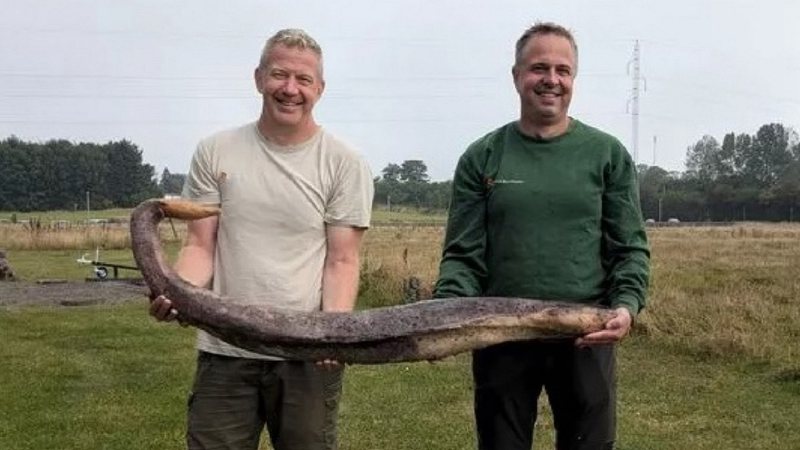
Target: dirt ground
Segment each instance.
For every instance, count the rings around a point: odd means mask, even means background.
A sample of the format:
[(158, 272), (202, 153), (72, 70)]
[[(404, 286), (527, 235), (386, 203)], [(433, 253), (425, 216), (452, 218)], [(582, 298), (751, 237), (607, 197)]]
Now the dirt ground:
[(111, 280), (107, 281), (83, 282), (78, 281), (37, 283), (25, 282), (0, 282), (0, 307), (17, 306), (78, 306), (98, 304), (112, 304), (131, 301), (143, 301), (149, 291), (140, 280)]

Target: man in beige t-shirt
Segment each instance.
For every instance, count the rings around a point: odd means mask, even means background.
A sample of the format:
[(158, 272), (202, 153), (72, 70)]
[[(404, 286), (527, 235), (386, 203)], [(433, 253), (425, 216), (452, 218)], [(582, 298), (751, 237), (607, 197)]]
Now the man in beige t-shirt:
[[(222, 215), (190, 222), (188, 236), (175, 265), (176, 272), (194, 285), (209, 287), (227, 298), (300, 311), (352, 311), (358, 290), (360, 242), (369, 223), (373, 193), (372, 177), (365, 161), (352, 149), (317, 125), (311, 112), (324, 89), (321, 48), (302, 30), (281, 30), (268, 40), (255, 73), (256, 85), (264, 100), (259, 121), (215, 134), (198, 144), (182, 194), (187, 198), (221, 206)], [(255, 354), (198, 331), (197, 347), (199, 351), (197, 373), (189, 402), (187, 444), (190, 449), (217, 448), (256, 449), (265, 424), (275, 450), (336, 449), (335, 423), (343, 368), (331, 360), (315, 364)], [(151, 305), (151, 314), (161, 321), (181, 318), (167, 298), (159, 297)]]

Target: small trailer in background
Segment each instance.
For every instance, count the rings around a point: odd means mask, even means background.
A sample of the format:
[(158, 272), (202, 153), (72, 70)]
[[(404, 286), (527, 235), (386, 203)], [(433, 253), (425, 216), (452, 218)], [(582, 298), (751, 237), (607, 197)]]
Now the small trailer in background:
[(135, 266), (100, 261), (99, 253), (99, 249), (96, 249), (95, 259), (87, 259), (87, 254), (82, 255), (79, 259), (75, 260), (80, 264), (87, 264), (93, 266), (93, 273), (94, 277), (86, 280), (89, 281), (104, 281), (109, 279), (109, 270), (111, 270), (113, 274), (113, 279), (119, 279), (119, 270), (121, 269), (135, 271), (139, 272), (139, 268)]

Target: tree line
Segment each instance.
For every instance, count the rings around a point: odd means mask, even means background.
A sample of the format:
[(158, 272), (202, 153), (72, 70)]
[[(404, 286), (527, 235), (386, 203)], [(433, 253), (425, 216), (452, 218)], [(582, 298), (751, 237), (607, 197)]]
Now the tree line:
[[(739, 221), (743, 220), (794, 221), (800, 218), (800, 140), (796, 131), (778, 122), (762, 125), (755, 134), (731, 132), (723, 136), (721, 142), (708, 134), (687, 148), (684, 172), (668, 171), (656, 166), (639, 165), (637, 169), (642, 213), (644, 218), (663, 222), (673, 218), (683, 221)], [(400, 164), (390, 163), (381, 172), (381, 176), (375, 178), (375, 203), (389, 207), (408, 206), (432, 210), (444, 210), (448, 206), (453, 182), (430, 182), (424, 162), (419, 160), (408, 160)]]
[(381, 176), (374, 178), (375, 188), (374, 204), (391, 210), (403, 206), (432, 211), (441, 211), (446, 210), (449, 204), (452, 186), (452, 181), (436, 182), (431, 182), (424, 162), (420, 160), (406, 160), (402, 164), (390, 163), (381, 171)]
[[(641, 207), (644, 218), (663, 221), (674, 218), (684, 221), (733, 221), (746, 220), (795, 221), (800, 215), (800, 140), (796, 131), (779, 123), (762, 125), (755, 134), (729, 132), (719, 140), (708, 134), (687, 148), (685, 172), (671, 172), (656, 166), (638, 165)], [(54, 140), (43, 143), (24, 142), (14, 136), (0, 142), (0, 210), (38, 211), (42, 210), (84, 208), (87, 190), (90, 194), (92, 208), (131, 207), (145, 199), (180, 192), (186, 176), (164, 169), (157, 181), (153, 166), (143, 162), (141, 149), (127, 140), (103, 144), (81, 143), (76, 144), (63, 140)], [(442, 211), (448, 208), (452, 187), (452, 181), (431, 182), (423, 160), (406, 160), (399, 164), (390, 162), (375, 179), (375, 206), (391, 209), (410, 207), (430, 211)]]
[(74, 143), (64, 140), (53, 140), (42, 143), (25, 142), (13, 136), (0, 141), (0, 210), (24, 211), (67, 210), (86, 208), (87, 194), (91, 209), (103, 209), (115, 207), (131, 207), (148, 198), (161, 196), (164, 190), (155, 179), (153, 166), (142, 162), (142, 151), (134, 144), (126, 140), (102, 144), (88, 143)]
[(776, 221), (796, 221), (800, 215), (800, 144), (797, 131), (778, 122), (761, 126), (755, 134), (727, 132), (720, 141), (709, 135), (704, 136), (686, 150), (686, 172), (669, 172), (656, 166), (638, 166), (641, 205), (644, 217), (663, 221), (673, 217), (683, 221), (739, 221), (743, 220)]

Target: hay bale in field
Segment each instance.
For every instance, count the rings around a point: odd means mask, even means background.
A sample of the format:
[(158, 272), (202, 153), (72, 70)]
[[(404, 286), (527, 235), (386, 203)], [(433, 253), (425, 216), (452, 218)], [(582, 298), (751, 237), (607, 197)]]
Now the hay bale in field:
[(16, 276), (7, 259), (5, 250), (0, 249), (0, 281), (16, 281)]

